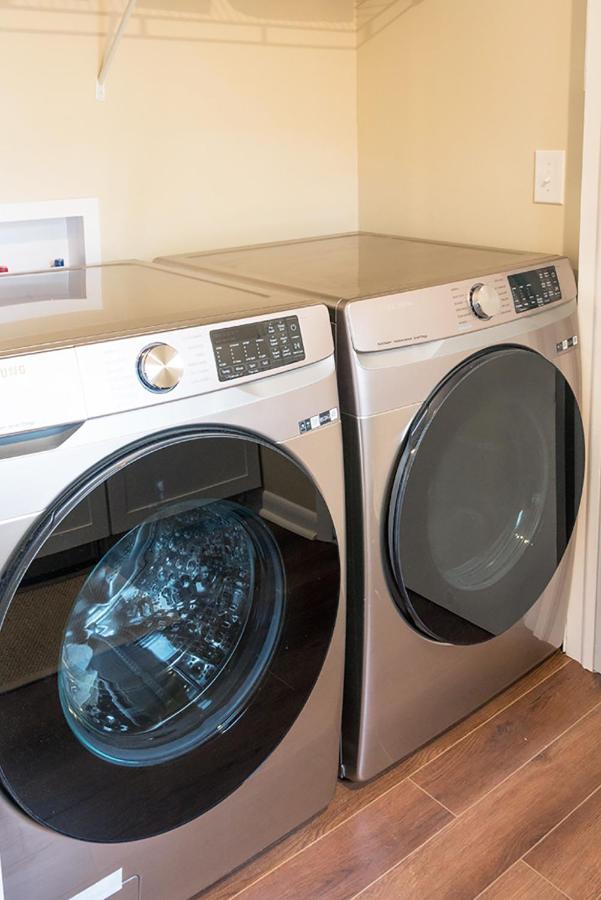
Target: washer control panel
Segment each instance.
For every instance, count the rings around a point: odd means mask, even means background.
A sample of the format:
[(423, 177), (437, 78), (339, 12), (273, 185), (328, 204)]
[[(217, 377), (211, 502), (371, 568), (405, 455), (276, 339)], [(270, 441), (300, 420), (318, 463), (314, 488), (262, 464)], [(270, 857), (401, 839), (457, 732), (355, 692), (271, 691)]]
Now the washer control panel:
[(512, 294), (514, 306), (516, 313), (520, 313), (537, 308), (562, 299), (561, 289), (555, 265), (550, 265), (542, 268), (507, 276)]
[(305, 359), (305, 349), (298, 316), (292, 315), (262, 321), (221, 328), (210, 331), (210, 336), (220, 382), (255, 374), (301, 361)]

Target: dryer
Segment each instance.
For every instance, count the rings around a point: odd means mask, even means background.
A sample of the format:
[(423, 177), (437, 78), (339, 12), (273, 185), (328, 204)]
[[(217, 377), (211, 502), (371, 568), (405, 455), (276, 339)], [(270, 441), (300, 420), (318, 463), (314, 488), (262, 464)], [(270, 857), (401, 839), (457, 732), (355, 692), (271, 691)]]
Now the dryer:
[(358, 781), (369, 779), (474, 710), (563, 644), (571, 564), (570, 543), (582, 490), (584, 460), (575, 279), (566, 258), (361, 233), (174, 257), (171, 263), (220, 277), (235, 275), (247, 284), (281, 284), (328, 302), (336, 329), (338, 378), (343, 415), (347, 475), (349, 624), (343, 722), (342, 773)]
[(214, 285), (137, 262), (0, 277), (0, 616), (0, 860), (5, 900), (66, 900), (71, 897), (178, 900), (191, 897), (322, 809), (332, 796), (338, 771), (345, 604), (340, 575), (344, 562), (344, 504), (341, 437), (331, 332), (326, 308), (274, 292)]

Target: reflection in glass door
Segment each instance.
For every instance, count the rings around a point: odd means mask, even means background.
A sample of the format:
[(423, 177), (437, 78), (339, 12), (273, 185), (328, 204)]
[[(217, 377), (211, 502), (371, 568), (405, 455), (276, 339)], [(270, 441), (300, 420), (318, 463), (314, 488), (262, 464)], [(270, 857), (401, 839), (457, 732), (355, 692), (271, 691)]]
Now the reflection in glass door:
[(111, 761), (127, 765), (147, 765), (171, 759), (191, 749), (233, 720), (255, 687), (272, 656), (282, 620), (286, 580), (277, 543), (260, 518), (238, 503), (215, 501), (162, 508), (160, 517), (137, 526), (114, 544), (83, 583), (68, 620), (61, 649), (58, 683), (63, 712), (73, 732), (89, 750)]

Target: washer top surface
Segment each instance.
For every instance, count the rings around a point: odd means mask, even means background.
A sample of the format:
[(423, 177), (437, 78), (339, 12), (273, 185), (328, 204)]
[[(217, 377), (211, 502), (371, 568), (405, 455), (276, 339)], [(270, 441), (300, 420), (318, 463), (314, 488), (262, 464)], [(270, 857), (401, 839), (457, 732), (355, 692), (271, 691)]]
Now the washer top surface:
[(331, 306), (342, 300), (349, 301), (456, 281), (521, 267), (550, 258), (549, 254), (493, 249), (360, 232), (280, 243), (259, 245), (205, 253), (192, 253), (159, 260), (249, 281), (275, 285), (318, 296)]
[(30, 273), (0, 275), (0, 356), (78, 345), (130, 335), (148, 333), (190, 325), (210, 324), (277, 310), (307, 305), (312, 301), (280, 291), (240, 285), (236, 287), (169, 271), (156, 265), (132, 261), (70, 269), (56, 269)]

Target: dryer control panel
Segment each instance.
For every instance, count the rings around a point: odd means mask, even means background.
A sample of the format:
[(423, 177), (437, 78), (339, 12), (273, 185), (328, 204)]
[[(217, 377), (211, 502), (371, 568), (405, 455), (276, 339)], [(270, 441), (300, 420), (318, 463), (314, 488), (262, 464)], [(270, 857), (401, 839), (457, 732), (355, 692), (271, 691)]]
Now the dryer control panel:
[(259, 373), (304, 360), (305, 351), (298, 315), (292, 315), (262, 321), (222, 328), (211, 331), (211, 341), (217, 366), (218, 377), (221, 382)]
[(533, 270), (509, 275), (508, 280), (513, 299), (515, 311), (519, 313), (538, 308), (562, 299), (562, 294), (555, 264)]
[(557, 307), (575, 300), (577, 292), (573, 270), (567, 258), (554, 257), (549, 259), (532, 259), (528, 267), (493, 273), (475, 273), (472, 277), (445, 284), (438, 284), (350, 303), (343, 310), (349, 323), (353, 347), (361, 353), (414, 345), (489, 328), (543, 314), (554, 315)]

